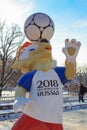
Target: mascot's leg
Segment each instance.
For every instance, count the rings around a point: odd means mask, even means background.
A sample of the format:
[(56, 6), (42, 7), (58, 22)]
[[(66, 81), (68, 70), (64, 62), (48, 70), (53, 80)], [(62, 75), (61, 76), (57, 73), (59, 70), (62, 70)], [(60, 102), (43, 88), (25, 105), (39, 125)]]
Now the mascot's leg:
[(27, 125), (25, 125), (27, 120), (27, 116), (24, 114), (22, 114), (17, 121), (16, 121), (11, 130), (26, 130), (23, 128)]
[(47, 123), (34, 119), (24, 114), (22, 114), (15, 124), (13, 126), (11, 130), (63, 130), (63, 128), (61, 124), (57, 125), (58, 124)]
[(24, 114), (22, 114), (15, 124), (13, 126), (11, 130), (51, 130), (47, 127), (49, 126), (44, 125), (46, 124), (42, 122), (32, 118)]
[(56, 124), (50, 123), (46, 123), (46, 124), (49, 128), (49, 130), (63, 130), (63, 125), (61, 124)]

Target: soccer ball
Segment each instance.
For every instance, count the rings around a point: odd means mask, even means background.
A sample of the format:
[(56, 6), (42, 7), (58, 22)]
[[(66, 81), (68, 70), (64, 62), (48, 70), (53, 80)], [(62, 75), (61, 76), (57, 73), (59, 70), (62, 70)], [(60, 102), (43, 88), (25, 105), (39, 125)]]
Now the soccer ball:
[(24, 26), (24, 31), (27, 38), (31, 41), (41, 41), (43, 39), (50, 40), (54, 33), (54, 25), (53, 21), (47, 14), (41, 13), (35, 13), (33, 14), (26, 19)]

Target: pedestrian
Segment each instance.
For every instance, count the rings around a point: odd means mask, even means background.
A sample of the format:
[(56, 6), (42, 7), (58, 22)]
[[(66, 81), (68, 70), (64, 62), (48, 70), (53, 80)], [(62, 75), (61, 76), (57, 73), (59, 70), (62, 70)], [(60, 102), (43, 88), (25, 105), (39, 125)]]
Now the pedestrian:
[(83, 102), (84, 102), (84, 98), (85, 90), (86, 89), (84, 85), (81, 83), (79, 87), (80, 87), (78, 97), (79, 95), (79, 104), (81, 100)]

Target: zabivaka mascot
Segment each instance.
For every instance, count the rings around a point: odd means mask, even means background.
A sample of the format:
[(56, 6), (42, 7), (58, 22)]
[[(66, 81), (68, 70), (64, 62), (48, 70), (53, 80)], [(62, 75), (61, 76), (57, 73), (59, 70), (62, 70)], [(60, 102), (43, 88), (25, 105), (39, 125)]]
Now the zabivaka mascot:
[[(75, 75), (76, 71), (76, 57), (80, 48), (80, 42), (78, 42), (74, 39), (71, 40), (67, 39), (65, 41), (65, 46), (63, 49), (63, 53), (65, 54), (66, 58), (65, 63), (65, 67), (53, 67), (52, 48), (51, 43), (50, 45), (50, 40), (53, 35), (54, 31), (54, 25), (52, 19), (47, 15), (43, 13), (36, 13), (27, 18), (26, 22), (25, 20), (24, 29), (26, 37), (32, 42), (25, 42), (22, 46), (18, 48), (16, 61), (15, 62), (13, 66), (14, 69), (20, 69), (23, 73), (19, 80), (15, 91), (15, 95), (16, 99), (13, 107), (15, 111), (17, 111), (21, 108), (22, 109), (22, 113), (18, 120), (15, 123), (12, 128), (12, 130), (63, 130), (62, 120), (63, 116), (63, 98), (62, 93), (63, 95), (63, 90), (62, 90), (64, 85), (67, 81), (72, 79)], [(29, 93), (29, 98), (25, 96), (28, 91)]]

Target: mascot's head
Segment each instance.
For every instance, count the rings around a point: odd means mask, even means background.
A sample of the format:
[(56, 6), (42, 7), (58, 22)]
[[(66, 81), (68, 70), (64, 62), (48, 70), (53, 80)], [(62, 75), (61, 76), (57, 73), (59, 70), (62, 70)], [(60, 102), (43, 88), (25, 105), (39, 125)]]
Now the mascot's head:
[(46, 71), (52, 68), (52, 56), (51, 52), (52, 48), (49, 42), (49, 41), (53, 35), (54, 31), (54, 24), (52, 20), (48, 15), (41, 13), (36, 13), (30, 16), (30, 17), (26, 19), (24, 26), (24, 29), (26, 37), (32, 42), (26, 42), (21, 46), (18, 48), (15, 64), (14, 62), (13, 68), (19, 69), (24, 73), (29, 72), (27, 71), (38, 70)]

